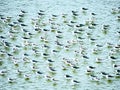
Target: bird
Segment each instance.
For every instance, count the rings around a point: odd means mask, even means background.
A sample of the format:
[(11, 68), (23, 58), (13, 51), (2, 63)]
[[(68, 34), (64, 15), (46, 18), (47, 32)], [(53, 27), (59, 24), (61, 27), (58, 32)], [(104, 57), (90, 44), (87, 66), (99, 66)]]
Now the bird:
[(15, 80), (17, 79), (9, 78), (8, 77), (8, 82), (11, 83), (15, 83)]
[(49, 66), (49, 69), (52, 71), (56, 71), (53, 67)]
[(67, 74), (64, 76), (67, 78), (71, 78), (73, 77)]
[(71, 66), (75, 69), (79, 69), (79, 67), (75, 65)]
[(92, 13), (90, 14), (95, 15), (96, 15), (98, 14)]
[(105, 76), (109, 74), (105, 72), (101, 72), (101, 74)]
[(88, 8), (84, 8), (83, 6), (82, 10), (88, 10)]
[(79, 82), (80, 84), (80, 82), (76, 80), (72, 80), (74, 84), (75, 83), (78, 84)]
[(28, 13), (26, 11), (22, 10), (20, 11), (23, 13)]
[(89, 59), (89, 57), (85, 55), (83, 55), (83, 58)]
[(35, 60), (32, 60), (32, 62), (37, 63), (39, 61)]
[(88, 68), (87, 66), (88, 70), (92, 70), (96, 68), (92, 66), (88, 66)]
[(42, 72), (38, 71), (36, 72), (39, 74), (44, 74)]
[(120, 69), (120, 65), (114, 64), (113, 63), (113, 68), (118, 69), (116, 68)]
[(47, 60), (50, 62), (55, 62), (53, 60), (49, 59)]

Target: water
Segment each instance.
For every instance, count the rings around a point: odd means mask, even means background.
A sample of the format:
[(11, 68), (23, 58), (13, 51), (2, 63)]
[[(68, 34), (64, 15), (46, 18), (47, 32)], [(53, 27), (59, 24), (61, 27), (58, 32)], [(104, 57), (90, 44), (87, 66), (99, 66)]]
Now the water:
[[(119, 0), (100, 0), (102, 1), (96, 0), (95, 1), (89, 0), (55, 0), (57, 1), (49, 0), (10, 0), (4, 1), (6, 0), (0, 0), (0, 15), (5, 15), (2, 17), (12, 17), (10, 22), (7, 22), (6, 19), (0, 19), (0, 35), (6, 38), (0, 38), (0, 71), (1, 69), (0, 78), (0, 90), (26, 90), (24, 89), (33, 90), (93, 90), (119, 90), (120, 77), (116, 71), (120, 69), (119, 67), (113, 67), (113, 64), (120, 65), (120, 46), (119, 48), (120, 43), (119, 30), (120, 32), (119, 26), (119, 22), (116, 17), (120, 15), (118, 7), (119, 7)], [(24, 24), (28, 26), (21, 26), (19, 22), (16, 27), (11, 27), (7, 25), (17, 21), (21, 17), (18, 15), (22, 14), (21, 10), (27, 11), (22, 18)], [(45, 15), (40, 18), (38, 14), (39, 10), (43, 10)], [(108, 78), (100, 73), (104, 72), (108, 74), (114, 77)], [(96, 69), (92, 69), (90, 73), (87, 73), (88, 66), (92, 66)], [(77, 11), (78, 16), (74, 16), (71, 11)], [(5, 45), (5, 41), (12, 43), (8, 47)], [(109, 25), (107, 29), (103, 29), (103, 25)], [(38, 26), (41, 30), (39, 31), (34, 31)], [(80, 24), (86, 25), (79, 27), (75, 26)], [(56, 71), (51, 71), (49, 67), (52, 67)], [(111, 9), (115, 9), (116, 14), (112, 14), (113, 10)], [(100, 62), (95, 60), (99, 58), (102, 59)], [(42, 72), (44, 74), (37, 74), (38, 71)], [(66, 78), (65, 75), (70, 75), (70, 78)], [(23, 37), (27, 37), (31, 39), (23, 39)], [(8, 78), (14, 79), (9, 82)], [(82, 8), (86, 8), (89, 10), (82, 10)], [(54, 62), (49, 62), (48, 59), (50, 59)], [(2, 71), (6, 71), (4, 76)], [(97, 15), (92, 15), (91, 13), (95, 13)], [(71, 21), (77, 22), (72, 24)], [(27, 32), (24, 32), (23, 29), (27, 30)], [(63, 32), (58, 34), (57, 31)], [(115, 59), (110, 58), (112, 55)], [(53, 15), (57, 15), (57, 17), (51, 16)], [(36, 60), (36, 62), (32, 62), (32, 60)], [(76, 68), (72, 68), (75, 64)], [(44, 31), (45, 28), (49, 31)], [(14, 33), (10, 33), (11, 30)], [(17, 40), (13, 40), (14, 37)], [(43, 55), (47, 53), (49, 55)], [(15, 46), (19, 45), (20, 47)], [(73, 32), (77, 31), (77, 33)], [(31, 33), (32, 35), (28, 34)]]

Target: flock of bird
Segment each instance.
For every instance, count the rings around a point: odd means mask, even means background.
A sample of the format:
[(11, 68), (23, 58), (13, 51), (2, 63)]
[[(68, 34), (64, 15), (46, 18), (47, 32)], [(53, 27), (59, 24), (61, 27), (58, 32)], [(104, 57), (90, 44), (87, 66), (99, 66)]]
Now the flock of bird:
[[(59, 15), (55, 14), (47, 15), (45, 11), (39, 10), (37, 14), (37, 18), (33, 18), (29, 19), (27, 17), (28, 12), (21, 10), (19, 14), (15, 18), (10, 16), (7, 17), (3, 15), (0, 15), (0, 72), (0, 78), (4, 79), (8, 83), (17, 83), (17, 78), (23, 78), (27, 82), (31, 80), (34, 75), (36, 76), (35, 80), (44, 79), (50, 82), (55, 82), (54, 85), (61, 81), (62, 82), (69, 81), (75, 84), (79, 85), (83, 82), (80, 78), (85, 77), (89, 80), (97, 83), (102, 82), (106, 80), (110, 82), (120, 78), (120, 63), (119, 65), (120, 57), (119, 58), (120, 50), (120, 42), (119, 44), (120, 36), (120, 31), (115, 31), (115, 37), (119, 41), (116, 43), (112, 43), (108, 41), (104, 40), (104, 39), (109, 33), (111, 29), (111, 26), (107, 24), (99, 25), (96, 18), (97, 13), (91, 13), (87, 16), (89, 9), (87, 8), (83, 8), (79, 11), (71, 11), (70, 14), (63, 13)], [(112, 10), (111, 15), (119, 15), (120, 11), (120, 7)], [(120, 21), (120, 16), (117, 16), (116, 20)], [(103, 67), (106, 66), (107, 63), (109, 67)], [(110, 67), (110, 72), (109, 70)]]

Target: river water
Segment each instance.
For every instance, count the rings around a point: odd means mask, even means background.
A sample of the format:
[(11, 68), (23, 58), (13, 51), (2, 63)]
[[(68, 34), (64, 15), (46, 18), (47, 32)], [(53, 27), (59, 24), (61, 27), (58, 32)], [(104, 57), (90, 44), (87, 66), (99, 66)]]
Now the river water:
[[(120, 0), (0, 0), (0, 37), (1, 35), (0, 42), (0, 90), (62, 90), (120, 90), (120, 71), (120, 32), (120, 19), (117, 17), (120, 16)], [(15, 22), (17, 22), (16, 27), (9, 26)], [(37, 14), (42, 10), (43, 16)], [(22, 18), (22, 23), (17, 21)], [(5, 21), (10, 17), (11, 17), (10, 21)], [(25, 11), (27, 13), (22, 13), (21, 10)], [(7, 46), (6, 42), (11, 44)], [(37, 27), (40, 31), (35, 30)], [(28, 39), (23, 38), (28, 36)], [(23, 14), (23, 17), (19, 16)], [(26, 24), (23, 26), (20, 24)], [(118, 67), (114, 67), (115, 64)], [(75, 13), (71, 12), (75, 11)], [(95, 60), (99, 59), (99, 61)], [(26, 31), (22, 30), (25, 29)]]

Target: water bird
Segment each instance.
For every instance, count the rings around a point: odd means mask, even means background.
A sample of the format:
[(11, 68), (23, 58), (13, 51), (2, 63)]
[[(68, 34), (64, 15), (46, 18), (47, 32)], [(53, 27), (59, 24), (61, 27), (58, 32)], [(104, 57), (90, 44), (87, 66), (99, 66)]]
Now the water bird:
[(58, 15), (51, 15), (54, 17), (58, 17)]
[(17, 21), (20, 23), (23, 23), (23, 21), (20, 17)]
[(19, 17), (24, 17), (24, 14), (20, 14)]
[(49, 66), (49, 69), (52, 71), (56, 71), (53, 67)]
[(103, 45), (97, 44), (95, 45), (98, 47), (103, 47)]
[(114, 64), (113, 63), (113, 67), (116, 68), (120, 68), (120, 65)]
[(17, 72), (19, 75), (22, 75), (23, 71), (22, 71), (18, 69)]
[(98, 14), (92, 13), (90, 14), (95, 15), (96, 15)]
[(1, 39), (6, 39), (6, 37), (2, 36), (0, 36)]
[(88, 8), (84, 8), (83, 6), (82, 10), (88, 10)]
[(96, 58), (96, 63), (101, 63), (103, 60), (104, 59)]
[(11, 27), (14, 27), (14, 24), (7, 24)]
[(21, 24), (21, 26), (28, 26), (25, 24)]
[(90, 70), (94, 69), (96, 68), (92, 66), (88, 66), (87, 69)]
[(24, 39), (30, 39), (30, 37), (21, 37)]
[(78, 13), (78, 11), (73, 11), (72, 9), (72, 13)]
[(55, 41), (57, 45), (62, 46), (64, 45), (60, 43), (61, 42)]
[(26, 11), (22, 10), (20, 11), (23, 13), (28, 13)]
[(107, 74), (109, 75), (106, 75), (107, 80), (108, 79), (111, 79), (115, 76), (111, 75)]
[(50, 62), (55, 62), (53, 60), (49, 59), (47, 60)]
[(36, 72), (39, 74), (44, 74), (42, 72), (38, 71)]
[(69, 21), (72, 23), (78, 23), (75, 21)]
[(45, 53), (42, 54), (45, 56), (49, 56), (49, 54)]
[(116, 73), (120, 73), (120, 69), (118, 69), (117, 68)]
[(57, 31), (57, 33), (64, 33), (61, 31)]
[(88, 59), (89, 59), (89, 57), (85, 55), (83, 55), (83, 58)]
[(39, 15), (41, 16), (46, 15), (40, 12), (38, 12), (38, 16)]
[(93, 26), (97, 26), (99, 24), (93, 23), (92, 24)]
[(35, 31), (41, 31), (41, 29), (39, 28), (35, 28)]
[(105, 76), (109, 74), (105, 72), (101, 72), (101, 74)]
[(73, 83), (81, 83), (79, 81), (75, 80), (73, 80)]
[(10, 83), (14, 83), (16, 79), (10, 78), (8, 78), (8, 82)]
[(4, 76), (8, 73), (7, 72), (6, 70), (0, 70), (0, 76)]
[(76, 27), (82, 27), (86, 25), (83, 24), (78, 24), (80, 25), (76, 25)]
[(64, 76), (67, 78), (71, 78), (73, 77), (67, 74)]
[(60, 51), (54, 50), (52, 51), (56, 53)]
[(51, 31), (48, 29), (43, 29), (43, 31)]
[(78, 16), (78, 11), (72, 11), (72, 13), (74, 16)]
[(30, 76), (26, 74), (25, 76), (24, 74), (25, 80), (29, 80), (30, 78)]
[(40, 10), (38, 11), (43, 12), (44, 12), (46, 11)]
[(30, 32), (28, 30), (24, 29), (22, 30), (25, 32)]
[(95, 76), (91, 78), (93, 79), (92, 80), (96, 82), (99, 82), (101, 80), (97, 77)]
[(79, 69), (79, 67), (75, 65), (71, 66), (75, 69)]
[(105, 30), (109, 28), (111, 26), (109, 25), (103, 25), (103, 29), (105, 29)]
[(32, 62), (37, 63), (39, 61), (35, 60), (32, 60)]
[(29, 54), (25, 53), (24, 52), (24, 56), (29, 56)]
[(11, 43), (6, 41), (4, 41), (5, 46), (6, 46), (10, 47), (11, 45)]
[(60, 35), (55, 36), (60, 39), (62, 38), (64, 38)]
[(118, 58), (114, 56), (110, 56), (111, 59), (116, 59)]
[(8, 56), (12, 57), (14, 55), (12, 54), (7, 53)]
[(47, 45), (45, 43), (43, 47), (47, 48), (51, 48)]

